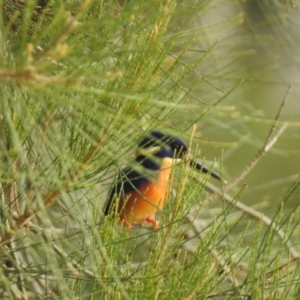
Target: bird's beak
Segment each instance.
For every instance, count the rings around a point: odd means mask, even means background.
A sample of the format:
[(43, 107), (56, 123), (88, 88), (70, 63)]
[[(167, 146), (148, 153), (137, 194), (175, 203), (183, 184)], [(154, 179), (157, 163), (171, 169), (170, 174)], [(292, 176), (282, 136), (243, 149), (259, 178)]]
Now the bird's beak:
[(190, 166), (206, 174), (208, 174), (212, 177), (225, 183), (226, 183), (226, 180), (225, 180), (217, 173), (211, 170), (211, 168), (204, 165), (202, 163), (200, 160), (195, 158), (191, 155), (190, 156)]

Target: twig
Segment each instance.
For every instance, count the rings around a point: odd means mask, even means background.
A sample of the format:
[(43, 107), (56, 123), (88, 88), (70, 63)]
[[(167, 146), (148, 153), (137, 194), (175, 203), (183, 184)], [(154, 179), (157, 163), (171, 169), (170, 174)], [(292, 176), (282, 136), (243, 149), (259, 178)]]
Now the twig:
[[(222, 269), (224, 273), (224, 274), (228, 275), (233, 272), (232, 271), (232, 270), (228, 265), (224, 259), (220, 258), (220, 257), (217, 252), (213, 247), (213, 245), (208, 247), (210, 252), (216, 260), (218, 264)], [(199, 220), (195, 220), (193, 215), (192, 214), (188, 214), (190, 215), (187, 215), (187, 218), (192, 225), (192, 226), (194, 230), (200, 238), (202, 241), (205, 237), (205, 234), (202, 229), (203, 229), (203, 227)], [(238, 286), (238, 282), (232, 273), (232, 276), (228, 277), (228, 278), (232, 285), (236, 287)]]
[(224, 193), (229, 191), (244, 179), (252, 170), (256, 165), (261, 158), (268, 152), (278, 139), (279, 137), (287, 127), (287, 123), (286, 125), (281, 126), (277, 132), (273, 137), (273, 138), (268, 141), (258, 152), (252, 160), (234, 180), (226, 185), (222, 190), (222, 191), (218, 189), (214, 190), (213, 192), (205, 201), (206, 204), (211, 202), (222, 196), (223, 194)]
[(273, 138), (268, 141), (258, 152), (252, 160), (243, 170), (238, 177), (231, 182), (229, 183), (221, 190), (217, 188), (212, 185), (208, 188), (205, 187), (208, 191), (212, 193), (205, 201), (206, 204), (213, 201), (222, 196), (224, 192), (226, 192), (230, 190), (246, 177), (249, 173), (255, 166), (262, 156), (266, 154), (266, 153), (275, 143), (286, 128), (288, 124), (286, 124), (281, 127), (280, 128)]
[[(284, 231), (280, 228), (280, 226), (274, 223), (272, 219), (271, 219), (261, 212), (258, 211), (232, 198), (229, 194), (225, 193), (223, 193), (216, 187), (212, 184), (211, 183), (207, 183), (205, 188), (207, 191), (220, 194), (225, 201), (233, 205), (237, 209), (246, 213), (250, 216), (258, 220), (261, 220), (265, 225), (270, 226), (274, 230), (275, 230), (277, 234), (281, 240), (284, 240), (285, 236), (285, 235)], [(290, 241), (286, 241), (285, 245), (287, 249), (293, 258), (295, 258), (300, 257), (298, 252), (297, 251), (292, 245)]]
[(106, 249), (102, 242), (100, 235), (99, 238), (100, 246), (99, 248), (102, 255), (103, 259), (110, 271), (117, 286), (118, 287), (123, 298), (122, 299), (130, 300), (130, 297), (125, 289), (125, 288), (115, 271), (111, 263), (111, 261), (106, 251)]
[[(43, 209), (53, 204), (61, 194), (64, 191), (71, 189), (72, 185), (85, 174), (87, 164), (91, 161), (98, 149), (104, 142), (103, 135), (92, 144), (87, 154), (82, 161), (81, 165), (75, 170), (72, 176), (63, 182), (51, 192), (47, 196), (41, 205), (37, 205), (34, 207), (29, 209), (26, 207), (23, 213), (18, 218), (14, 218), (16, 222), (13, 227), (13, 229), (23, 227), (38, 213)], [(7, 244), (12, 238), (16, 233), (12, 230), (6, 230), (2, 235), (0, 244), (3, 245)], [(110, 123), (107, 127), (104, 132), (104, 136), (108, 133), (115, 123), (122, 112), (125, 106), (125, 102), (118, 107), (116, 116), (115, 121)], [(13, 214), (14, 212), (12, 211), (9, 213)]]
[[(13, 234), (7, 241), (7, 246), (4, 246), (11, 258), (13, 258), (15, 267), (17, 272), (17, 284), (19, 296), (18, 298), (21, 298), (27, 300), (28, 298), (26, 290), (25, 291), (24, 278), (22, 272), (23, 271), (20, 265), (20, 263), (16, 250), (15, 243), (13, 240)], [(16, 188), (14, 183), (13, 183), (8, 187), (7, 192), (7, 198), (9, 205), (9, 209), (12, 210), (13, 203), (13, 199), (17, 198), (16, 197)], [(4, 191), (1, 183), (0, 183), (1, 205), (4, 210), (5, 204), (5, 200)], [(6, 232), (11, 232), (11, 228), (10, 223), (8, 218), (6, 218), (5, 222), (6, 228)], [(11, 290), (15, 292), (16, 292), (15, 287)]]
[[(230, 190), (245, 178), (245, 177), (255, 166), (262, 157), (271, 149), (285, 129), (286, 129), (288, 124), (286, 123), (281, 126), (275, 134), (274, 134), (276, 126), (281, 115), (291, 90), (290, 86), (285, 97), (282, 102), (268, 135), (266, 141), (261, 149), (257, 153), (252, 160), (237, 177), (233, 181), (228, 184), (221, 190), (217, 188), (212, 184), (208, 183), (206, 184), (205, 189), (212, 194), (205, 200), (205, 204), (213, 201), (220, 197), (222, 197), (225, 201), (229, 203), (239, 210), (243, 211), (249, 215), (254, 218), (262, 221), (265, 225), (270, 226), (274, 230), (275, 230), (280, 239), (284, 241), (285, 235), (283, 230), (268, 217), (264, 214), (240, 202), (233, 199), (230, 195), (225, 193)], [(299, 253), (296, 250), (292, 245), (289, 240), (284, 244), (288, 250), (293, 258), (299, 257)]]
[[(85, 268), (74, 260), (70, 259), (69, 255), (54, 243), (54, 240), (52, 234), (50, 239), (49, 233), (45, 230), (46, 231), (42, 232), (42, 236), (46, 242), (48, 242), (52, 243), (52, 247), (55, 252), (66, 260), (66, 263), (71, 271), (72, 271), (74, 275), (78, 276), (79, 274), (83, 274), (91, 278), (101, 280), (100, 278), (96, 276), (93, 272)], [(111, 263), (104, 246), (100, 246), (100, 250), (106, 264), (109, 268), (120, 291), (123, 297), (123, 299), (130, 299), (124, 287), (113, 268), (111, 267)], [(31, 231), (38, 233), (40, 229), (37, 230), (35, 225), (33, 225), (29, 220), (26, 224), (27, 227), (31, 229)]]
[(22, 275), (23, 269), (20, 264), (20, 261), (17, 254), (15, 244), (13, 240), (14, 239), (10, 240), (8, 246), (10, 250), (10, 253), (14, 260), (16, 269), (17, 271), (17, 278), (18, 280), (17, 285), (20, 291), (21, 298), (25, 300), (29, 299), (27, 293), (25, 289), (24, 280), (23, 273)]
[(43, 229), (35, 225), (29, 221), (26, 224), (27, 228), (31, 230), (32, 232), (38, 234), (42, 233), (41, 234), (43, 238), (47, 243), (51, 243), (53, 249), (57, 254), (65, 259), (67, 264), (71, 270), (71, 271), (77, 275), (79, 274), (77, 273), (82, 273), (89, 277), (96, 278), (95, 274), (91, 271), (84, 268), (74, 260), (70, 258), (68, 254), (61, 249), (54, 242), (53, 235), (54, 234), (50, 234), (49, 229)]
[(45, 241), (47, 242), (51, 242), (53, 250), (60, 256), (66, 260), (66, 263), (71, 271), (77, 276), (82, 273), (89, 277), (94, 278), (96, 277), (94, 273), (91, 271), (86, 269), (81, 265), (74, 260), (72, 259), (70, 259), (69, 255), (61, 249), (54, 243), (53, 244), (53, 239), (50, 239), (48, 235), (44, 232), (42, 235)]
[[(223, 192), (227, 192), (243, 180), (252, 170), (258, 162), (272, 147), (286, 128), (287, 128), (288, 124), (286, 123), (282, 125), (279, 129), (275, 135), (274, 133), (275, 129), (278, 123), (279, 118), (280, 118), (289, 95), (291, 90), (290, 86), (282, 102), (269, 133), (263, 146), (257, 153), (247, 166), (243, 170), (233, 181), (229, 183), (223, 188)], [(206, 199), (206, 203), (212, 202), (222, 195), (221, 191), (217, 191)]]

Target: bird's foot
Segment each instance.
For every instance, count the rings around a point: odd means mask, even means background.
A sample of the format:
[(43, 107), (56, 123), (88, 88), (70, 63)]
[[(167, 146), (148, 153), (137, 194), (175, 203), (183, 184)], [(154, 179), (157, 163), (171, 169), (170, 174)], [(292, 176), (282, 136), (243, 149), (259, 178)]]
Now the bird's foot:
[(131, 223), (126, 223), (127, 229), (128, 234), (130, 231), (131, 233), (131, 231), (133, 227)]
[(118, 223), (118, 225), (125, 225), (127, 228), (126, 232), (127, 230), (128, 234), (132, 229), (133, 227), (131, 223), (126, 219), (120, 219)]
[(153, 228), (156, 229), (160, 228), (159, 227), (159, 221), (155, 220), (155, 219), (150, 217), (146, 217), (146, 219), (145, 220), (149, 223), (153, 224)]

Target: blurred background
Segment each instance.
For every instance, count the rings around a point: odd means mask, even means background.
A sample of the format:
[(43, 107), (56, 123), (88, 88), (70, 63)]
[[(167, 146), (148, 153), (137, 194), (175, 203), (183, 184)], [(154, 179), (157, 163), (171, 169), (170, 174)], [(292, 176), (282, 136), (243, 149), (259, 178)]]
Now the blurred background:
[[(271, 127), (272, 121), (277, 114), (283, 100), (287, 97), (287, 101), (280, 121), (289, 122), (288, 127), (271, 150), (245, 179), (249, 187), (242, 198), (243, 202), (252, 205), (264, 202), (268, 206), (262, 209), (268, 213), (273, 213), (299, 172), (300, 163), (299, 140), (300, 103), (299, 98), (299, 29), (299, 3), (288, 1), (225, 1), (214, 1), (209, 3), (208, 9), (200, 13), (192, 22), (193, 26), (197, 27), (194, 44), (188, 47), (193, 50), (210, 49), (205, 58), (196, 69), (202, 80), (194, 86), (192, 93), (196, 100), (190, 97), (189, 103), (205, 107), (201, 102), (211, 105), (224, 95), (223, 91), (228, 91), (238, 84), (232, 93), (220, 102), (216, 108), (205, 114), (197, 124), (197, 131), (203, 137), (214, 142), (196, 140), (202, 152), (208, 160), (219, 159), (223, 148), (223, 171), (228, 180), (235, 178), (248, 163), (262, 146)], [(291, 207), (298, 201), (299, 193), (289, 200)], [(191, 110), (187, 114), (196, 118), (198, 112)], [(179, 123), (184, 121), (184, 115), (178, 116)], [(194, 56), (196, 53), (187, 51), (188, 55)]]

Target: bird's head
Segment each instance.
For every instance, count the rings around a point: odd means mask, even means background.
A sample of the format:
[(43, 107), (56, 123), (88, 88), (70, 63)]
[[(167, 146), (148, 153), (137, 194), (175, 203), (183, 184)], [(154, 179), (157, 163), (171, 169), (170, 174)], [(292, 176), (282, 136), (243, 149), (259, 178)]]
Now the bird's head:
[(180, 162), (183, 157), (188, 154), (188, 149), (186, 143), (182, 140), (173, 136), (164, 134), (158, 131), (153, 131), (143, 138), (138, 145), (137, 161), (142, 162), (149, 159), (157, 162), (158, 163), (163, 159), (169, 159), (173, 161), (173, 163)]
[(136, 159), (137, 162), (146, 168), (150, 170), (156, 171), (161, 169), (162, 165), (169, 166), (179, 163), (184, 159), (189, 160), (190, 164), (196, 169), (204, 173), (209, 173), (213, 177), (219, 180), (222, 180), (220, 176), (216, 173), (210, 171), (210, 169), (202, 165), (198, 160), (194, 159), (190, 153), (189, 153), (187, 144), (181, 139), (171, 135), (167, 135), (159, 131), (153, 131), (143, 138), (138, 145), (138, 149)]

